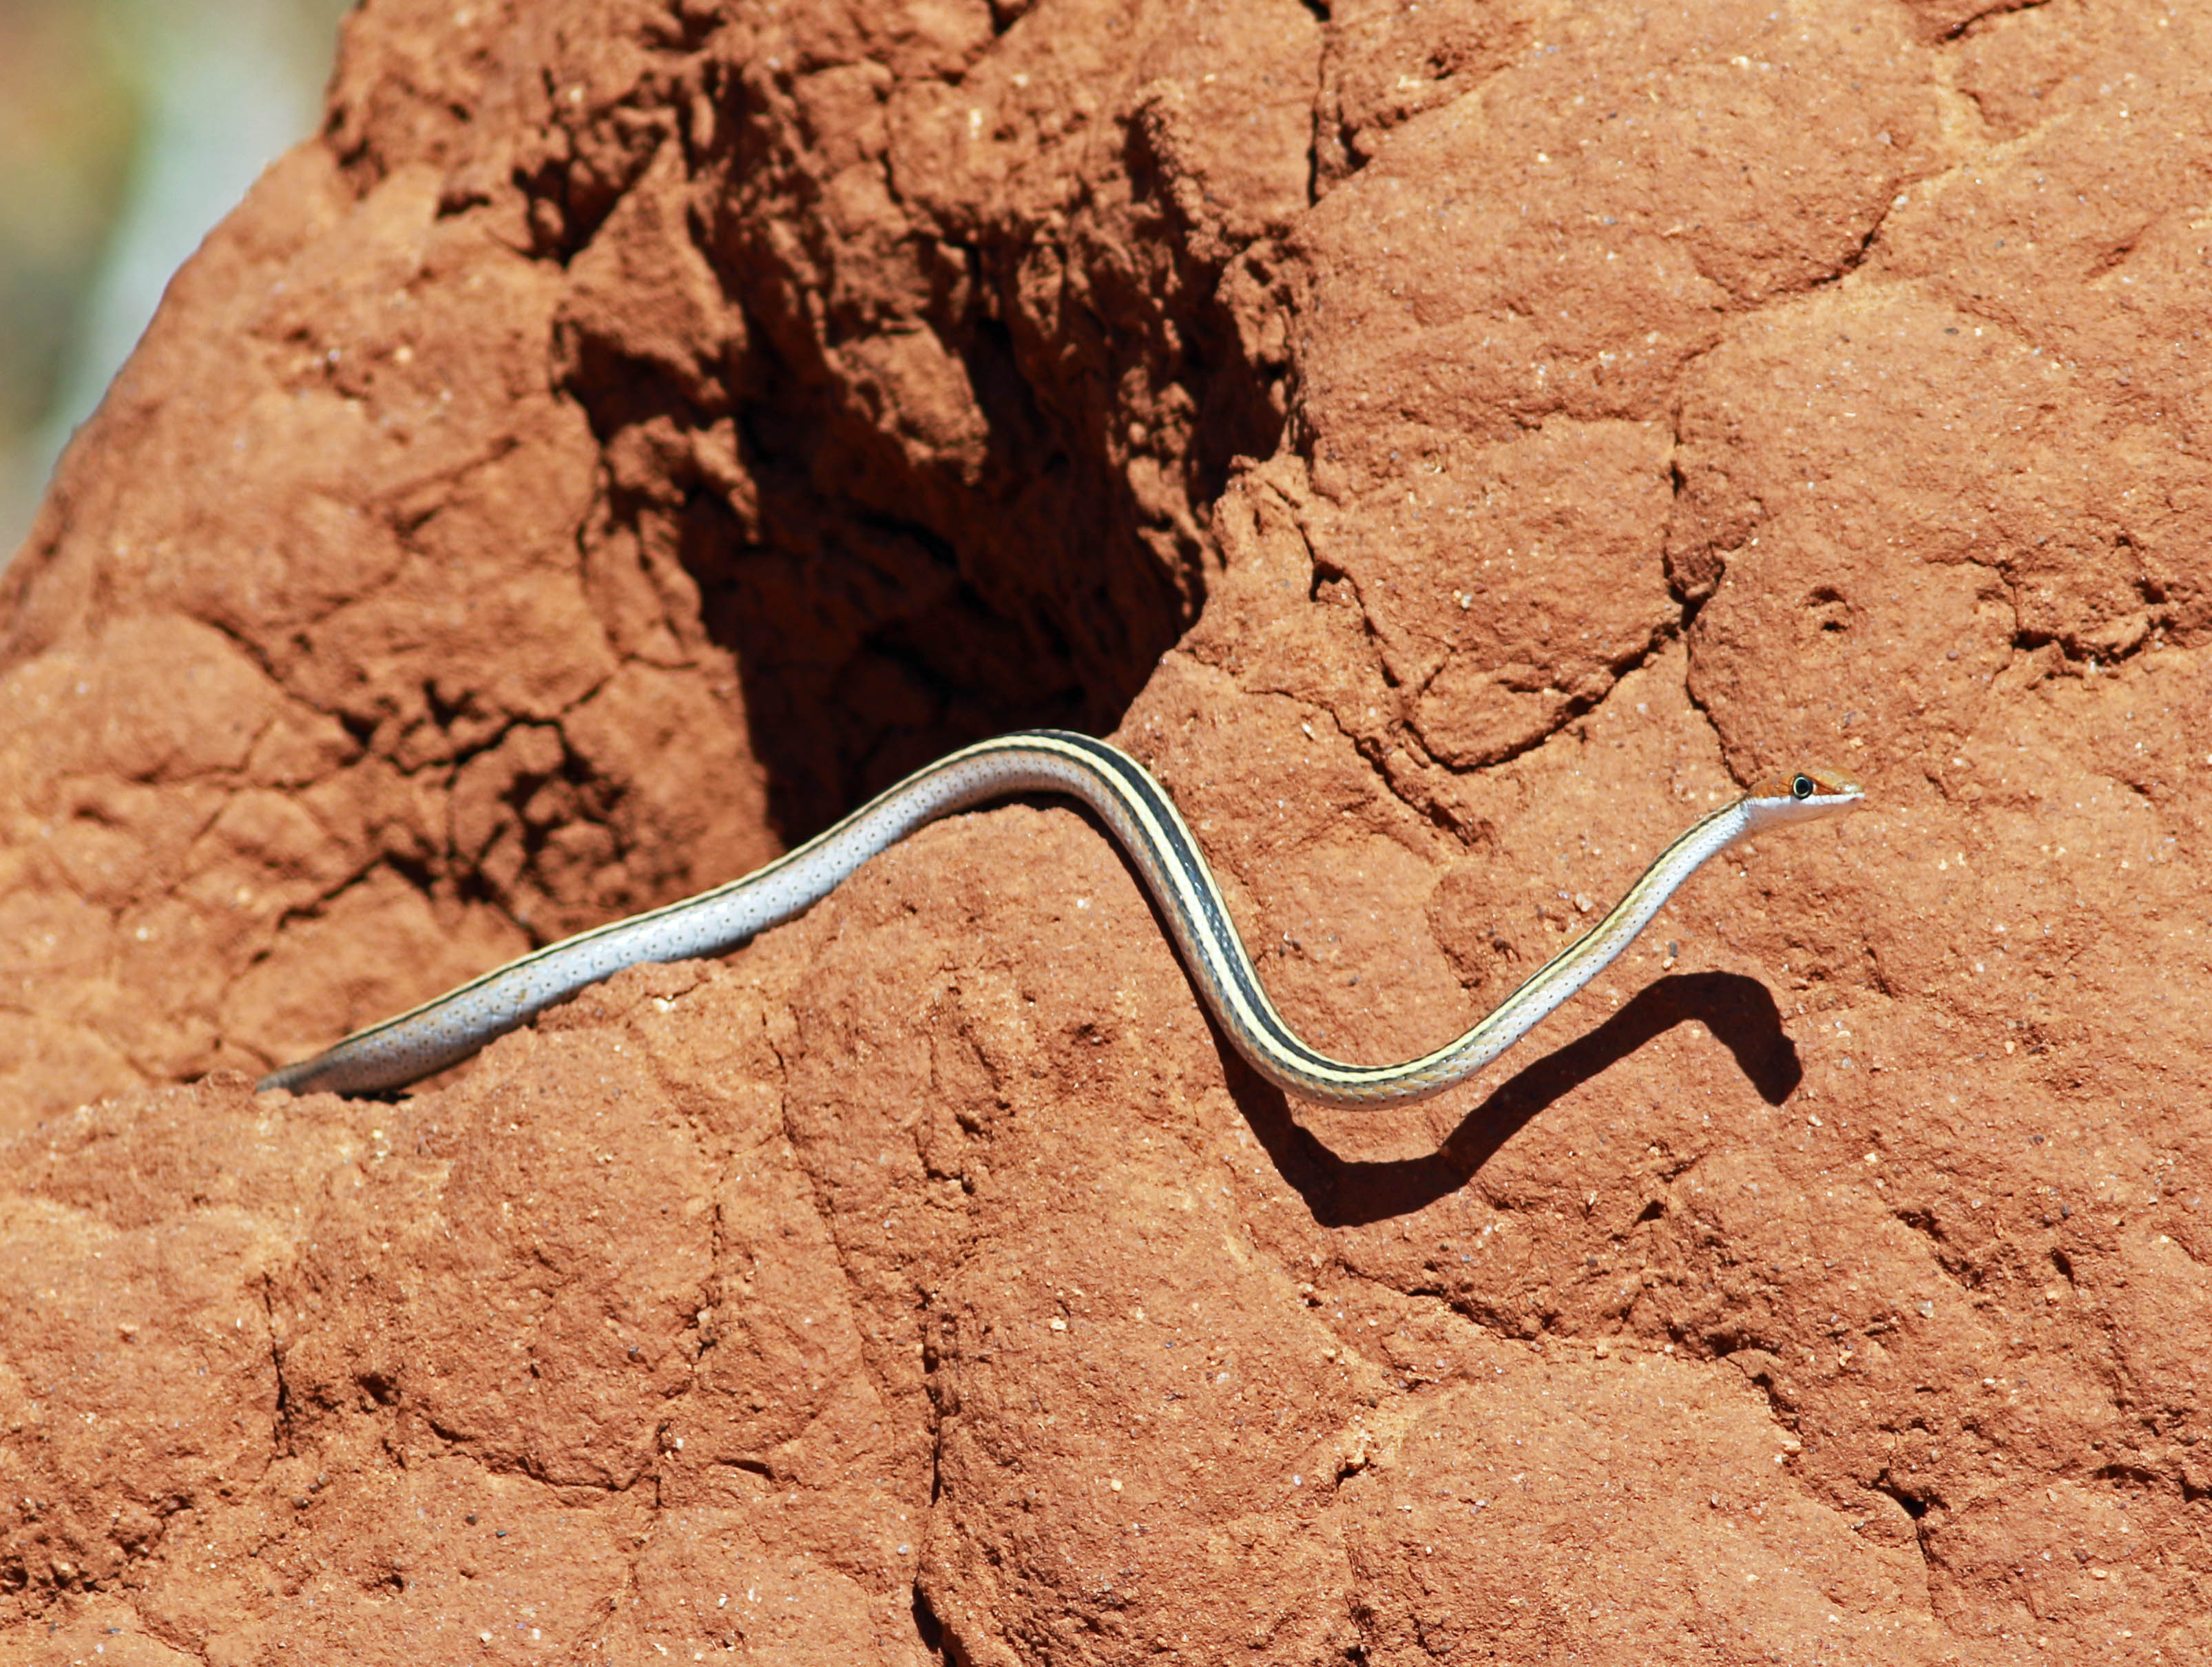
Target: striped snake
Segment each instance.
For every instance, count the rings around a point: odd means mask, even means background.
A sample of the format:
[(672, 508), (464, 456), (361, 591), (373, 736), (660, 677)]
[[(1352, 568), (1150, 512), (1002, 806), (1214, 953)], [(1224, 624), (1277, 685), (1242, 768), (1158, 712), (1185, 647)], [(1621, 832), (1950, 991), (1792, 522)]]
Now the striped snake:
[(631, 964), (723, 954), (811, 907), (876, 855), (933, 820), (1000, 798), (1034, 793), (1067, 794), (1091, 807), (1128, 853), (1160, 907), (1189, 973), (1219, 1025), (1256, 1071), (1285, 1092), (1327, 1106), (1369, 1107), (1414, 1102), (1453, 1087), (1502, 1053), (1620, 955), (1672, 895), (1703, 863), (1738, 841), (1772, 825), (1847, 812), (1861, 803), (1861, 786), (1836, 773), (1807, 769), (1763, 778), (1743, 797), (1699, 818), (1673, 841), (1593, 928), (1555, 954), (1469, 1031), (1432, 1052), (1401, 1063), (1366, 1067), (1333, 1060), (1299, 1039), (1271, 1003), (1187, 824), (1158, 782), (1134, 759), (1105, 742), (1065, 731), (1017, 732), (965, 747), (914, 774), (827, 830), (753, 873), (682, 901), (580, 934), (519, 958), (410, 1011), (354, 1033), (312, 1059), (270, 1073), (259, 1088), (362, 1095), (395, 1089), (458, 1062), (550, 1006)]

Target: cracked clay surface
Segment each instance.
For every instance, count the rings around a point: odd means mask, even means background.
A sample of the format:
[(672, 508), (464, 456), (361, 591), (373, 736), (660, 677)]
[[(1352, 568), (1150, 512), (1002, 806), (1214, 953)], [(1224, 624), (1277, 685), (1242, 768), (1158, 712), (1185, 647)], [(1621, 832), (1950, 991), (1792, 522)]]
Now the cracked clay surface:
[[(2179, 1663), (2212, 1657), (2207, 891), (2212, 808), (2212, 18), (2152, 1), (1835, 0), (1700, 5), (1148, 0), (572, 0), (453, 7), (371, 0), (349, 20), (324, 133), (278, 163), (184, 271), (0, 587), (0, 1663)], [(1127, 867), (1083, 816), (1041, 800), (956, 818), (886, 854), (812, 913), (722, 962), (631, 970), (396, 1104), (253, 1095), (252, 1075), (547, 940), (738, 874), (952, 744), (1035, 721), (1110, 730), (1176, 794), (1286, 1016), (1316, 1046), (1360, 1061), (1419, 1053), (1483, 1013), (1739, 782), (1802, 757), (1864, 779), (1858, 816), (1763, 838), (1698, 877), (1612, 970), (1461, 1092), (1389, 1116), (1314, 1110), (1259, 1084), (1213, 1034)]]

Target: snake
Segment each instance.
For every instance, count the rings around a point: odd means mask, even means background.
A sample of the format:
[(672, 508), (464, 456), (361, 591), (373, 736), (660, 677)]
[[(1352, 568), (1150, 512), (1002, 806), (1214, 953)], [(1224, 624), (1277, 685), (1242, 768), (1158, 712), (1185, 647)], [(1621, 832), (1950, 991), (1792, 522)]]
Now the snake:
[(1864, 791), (1853, 778), (1820, 768), (1787, 770), (1757, 779), (1741, 796), (1700, 817), (1669, 843), (1615, 904), (1458, 1037), (1421, 1056), (1390, 1065), (1339, 1062), (1302, 1041), (1272, 1003), (1191, 830), (1161, 784), (1134, 758), (1108, 742), (1073, 732), (1044, 729), (1012, 733), (965, 746), (908, 776), (825, 830), (751, 873), (675, 903), (586, 931), (522, 956), (414, 1008), (350, 1034), (315, 1056), (268, 1074), (258, 1089), (361, 1096), (387, 1093), (454, 1065), (550, 1007), (632, 964), (723, 955), (811, 908), (873, 857), (933, 821), (1001, 799), (1032, 794), (1067, 795), (1091, 809), (1127, 853), (1154, 900), (1199, 993), (1227, 1039), (1261, 1076), (1286, 1093), (1331, 1108), (1376, 1108), (1416, 1102), (1450, 1089), (1498, 1056), (1621, 954), (1676, 891), (1712, 857), (1768, 827), (1846, 813), (1860, 805)]

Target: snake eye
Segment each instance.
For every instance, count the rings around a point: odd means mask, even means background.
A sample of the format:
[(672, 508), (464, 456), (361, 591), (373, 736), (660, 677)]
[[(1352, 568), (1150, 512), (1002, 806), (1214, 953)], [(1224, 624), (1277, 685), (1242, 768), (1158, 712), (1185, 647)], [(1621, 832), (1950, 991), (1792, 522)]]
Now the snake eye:
[(1800, 774), (1793, 778), (1790, 786), (1791, 794), (1796, 799), (1802, 800), (1812, 797), (1815, 790), (1814, 784), (1808, 776)]

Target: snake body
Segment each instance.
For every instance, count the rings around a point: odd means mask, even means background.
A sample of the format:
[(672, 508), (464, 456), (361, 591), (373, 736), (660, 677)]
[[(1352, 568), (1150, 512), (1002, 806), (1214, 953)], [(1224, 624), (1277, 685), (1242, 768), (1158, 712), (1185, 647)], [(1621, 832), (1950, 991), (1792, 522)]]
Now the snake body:
[(1336, 1061), (1302, 1042), (1272, 1005), (1189, 829), (1163, 788), (1137, 761), (1108, 743), (1073, 733), (1038, 729), (977, 742), (922, 769), (823, 833), (750, 874), (677, 903), (575, 935), (509, 963), (416, 1008), (352, 1034), (318, 1056), (270, 1074), (260, 1088), (359, 1094), (391, 1091), (454, 1064), (553, 1005), (630, 964), (720, 955), (809, 909), (875, 855), (930, 822), (992, 800), (1028, 794), (1067, 794), (1091, 808), (1127, 851), (1159, 906), (1192, 978), (1224, 1032), (1258, 1073), (1285, 1092), (1328, 1106), (1371, 1107), (1418, 1101), (1455, 1086), (1494, 1059), (1613, 960), (1698, 867), (1732, 844), (1770, 825), (1850, 812), (1862, 800), (1857, 783), (1829, 771), (1805, 770), (1764, 779), (1741, 798), (1701, 818), (1674, 839), (1595, 927), (1553, 956), (1466, 1033), (1427, 1055), (1395, 1065), (1364, 1066)]

